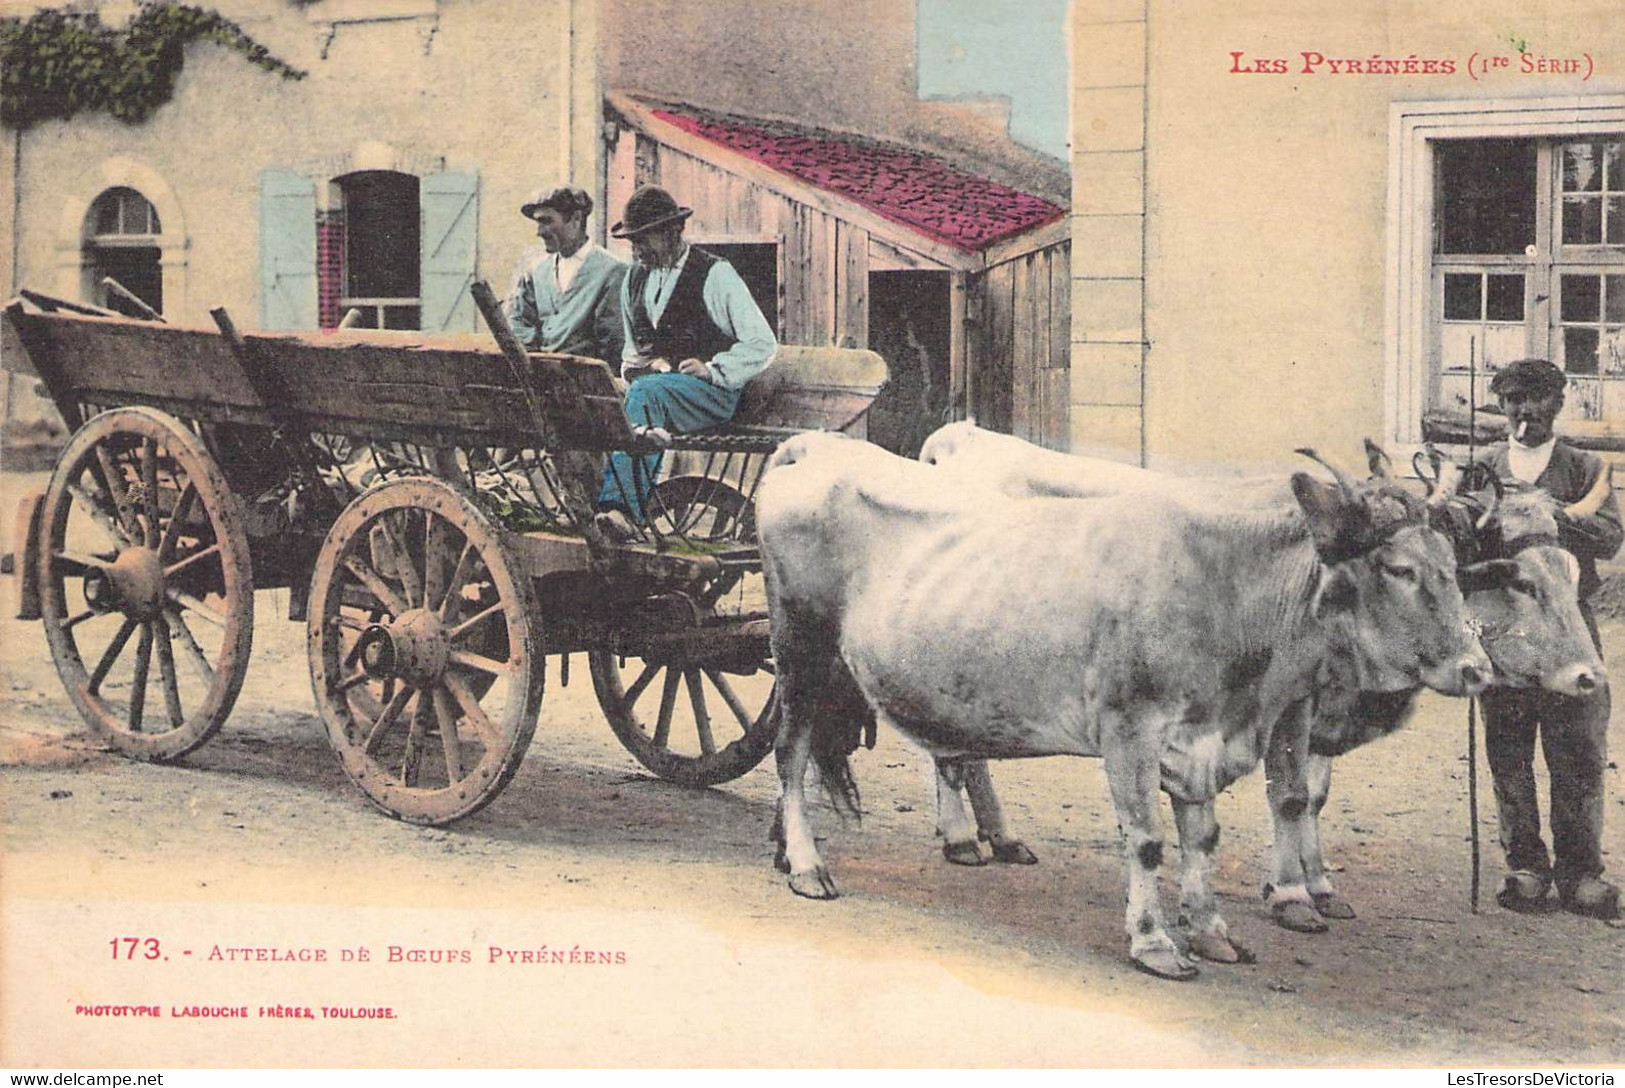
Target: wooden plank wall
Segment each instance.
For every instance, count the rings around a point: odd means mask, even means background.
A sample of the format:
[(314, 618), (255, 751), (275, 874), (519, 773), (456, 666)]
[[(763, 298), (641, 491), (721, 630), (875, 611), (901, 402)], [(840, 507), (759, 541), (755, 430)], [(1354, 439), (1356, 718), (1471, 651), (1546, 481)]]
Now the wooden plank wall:
[(969, 329), (966, 344), (970, 409), (978, 423), (1054, 449), (1067, 449), (1069, 442), (1070, 367), (1069, 362), (1070, 299), (1069, 242), (1064, 242), (1003, 262), (969, 278), (967, 306)]
[[(780, 241), (780, 340), (790, 345), (868, 347), (868, 273), (869, 233), (629, 129), (622, 132), (621, 141), (634, 141), (634, 184), (660, 184), (681, 204), (695, 209), (685, 236), (700, 241)], [(607, 200), (611, 222), (618, 220), (629, 193), (613, 176)]]

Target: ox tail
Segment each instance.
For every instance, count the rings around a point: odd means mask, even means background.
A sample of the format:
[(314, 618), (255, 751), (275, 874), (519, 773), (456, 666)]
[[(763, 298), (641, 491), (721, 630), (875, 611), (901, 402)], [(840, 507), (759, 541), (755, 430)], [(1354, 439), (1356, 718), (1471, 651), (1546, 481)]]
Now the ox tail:
[(811, 753), (825, 791), (837, 813), (861, 821), (861, 796), (852, 770), (850, 757), (861, 746), (874, 747), (877, 720), (855, 679), (843, 662), (829, 659), (816, 682), (805, 689), (809, 696), (796, 711), (812, 723)]

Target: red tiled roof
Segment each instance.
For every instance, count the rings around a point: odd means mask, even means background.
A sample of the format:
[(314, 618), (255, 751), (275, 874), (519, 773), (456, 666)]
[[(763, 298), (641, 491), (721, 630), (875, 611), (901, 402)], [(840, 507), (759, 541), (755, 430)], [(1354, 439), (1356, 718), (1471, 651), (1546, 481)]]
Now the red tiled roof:
[(776, 123), (747, 123), (734, 118), (698, 116), (666, 110), (653, 110), (656, 117), (806, 183), (841, 196), (929, 238), (974, 253), (993, 244), (1062, 218), (1066, 210), (1045, 200), (965, 172), (931, 156), (897, 147)]

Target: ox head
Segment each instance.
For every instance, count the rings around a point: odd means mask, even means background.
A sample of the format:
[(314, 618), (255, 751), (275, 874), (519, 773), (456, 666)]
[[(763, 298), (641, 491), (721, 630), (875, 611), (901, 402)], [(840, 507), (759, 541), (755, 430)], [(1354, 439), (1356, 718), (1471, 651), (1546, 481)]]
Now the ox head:
[(1346, 654), (1360, 690), (1395, 691), (1423, 684), (1452, 695), (1475, 694), (1488, 684), (1492, 665), (1473, 634), (1457, 577), (1456, 556), (1446, 537), (1429, 526), (1427, 504), (1389, 479), (1386, 458), (1374, 459), (1374, 473), (1369, 480), (1357, 481), (1310, 450), (1300, 451), (1330, 469), (1337, 482), (1329, 485), (1305, 473), (1293, 474), (1291, 488), (1305, 516), (1315, 550), (1325, 570), (1314, 608), (1333, 629), (1334, 652)]
[(1471, 614), (1479, 625), (1481, 641), (1494, 665), (1497, 683), (1516, 687), (1539, 687), (1570, 696), (1587, 695), (1601, 688), (1607, 677), (1579, 605), (1579, 562), (1558, 544), (1558, 503), (1542, 490), (1530, 489), (1509, 491), (1496, 508), (1493, 518), (1478, 537), (1482, 552), (1494, 557), (1468, 566), (1462, 570), (1462, 584)]

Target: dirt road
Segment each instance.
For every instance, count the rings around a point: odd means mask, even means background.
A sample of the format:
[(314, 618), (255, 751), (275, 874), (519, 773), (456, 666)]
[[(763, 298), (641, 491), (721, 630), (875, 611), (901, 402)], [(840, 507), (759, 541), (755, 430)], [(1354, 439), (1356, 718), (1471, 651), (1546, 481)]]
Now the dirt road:
[[(1042, 864), (968, 869), (946, 865), (933, 838), (923, 758), (888, 733), (855, 763), (867, 814), (859, 827), (819, 811), (827, 858), (846, 895), (829, 905), (794, 898), (772, 866), (767, 834), (777, 785), (770, 762), (726, 787), (692, 792), (652, 779), (616, 744), (579, 659), (567, 689), (551, 664), (538, 732), (517, 778), (489, 809), (446, 830), (417, 830), (373, 811), (332, 758), (309, 693), (302, 625), (286, 621), (284, 592), (261, 593), (254, 656), (242, 697), (221, 735), (177, 766), (137, 765), (97, 749), (62, 694), (39, 625), (0, 620), (0, 799), (5, 811), (0, 940), (0, 1065), (449, 1064), (1405, 1065), (1620, 1064), (1625, 1061), (1625, 932), (1569, 915), (1517, 916), (1493, 905), (1498, 858), (1486, 770), (1480, 780), (1485, 905), (1470, 915), (1465, 704), (1429, 697), (1409, 730), (1340, 761), (1323, 829), (1340, 887), (1361, 915), (1319, 936), (1276, 929), (1256, 895), (1268, 830), (1260, 773), (1220, 798), (1224, 837), (1214, 878), (1233, 934), (1259, 954), (1256, 966), (1208, 966), (1192, 985), (1140, 976), (1126, 960), (1121, 862), (1099, 762), (1055, 759), (996, 766), (1008, 814)], [(216, 962), (211, 953), (235, 946), (371, 950), (370, 963)], [(273, 1006), (390, 1007), (393, 1021), (280, 1020), (256, 1013)], [(1625, 780), (1610, 768), (1607, 846), (1614, 877), (1625, 875)], [(166, 1014), (151, 1022), (75, 1014), (77, 1004), (152, 1001)], [(609, 952), (609, 964), (524, 965), (519, 949)], [(167, 960), (125, 962), (109, 939), (157, 933)], [(387, 962), (390, 947), (468, 953), (469, 962)], [(204, 1021), (170, 1013), (212, 1004), (247, 1007), (247, 1021)], [(1608, 659), (1625, 662), (1625, 625), (1604, 629)], [(32, 478), (1, 476), (0, 510)], [(1616, 711), (1611, 750), (1625, 753), (1625, 711)]]

